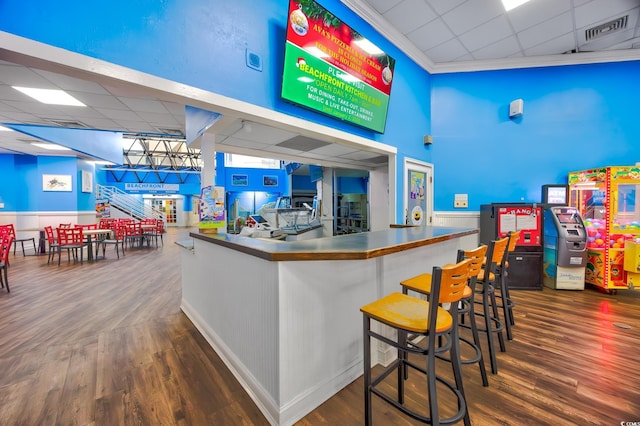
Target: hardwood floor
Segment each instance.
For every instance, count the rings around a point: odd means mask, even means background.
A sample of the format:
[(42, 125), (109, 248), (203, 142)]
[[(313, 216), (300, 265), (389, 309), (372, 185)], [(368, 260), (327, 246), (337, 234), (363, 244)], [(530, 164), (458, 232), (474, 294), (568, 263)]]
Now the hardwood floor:
[[(111, 246), (106, 258), (95, 262), (67, 263), (63, 254), (61, 266), (47, 264), (47, 256), (11, 256), (9, 274), (11, 293), (0, 289), (0, 425), (264, 425), (268, 422), (211, 348), (179, 309), (181, 294), (180, 249), (174, 242), (188, 235), (188, 229), (170, 229), (164, 240), (164, 246), (129, 250), (118, 260)], [(474, 425), (618, 425), (624, 421), (640, 421), (640, 292), (622, 291), (610, 296), (591, 289), (583, 291), (511, 291), (516, 302), (514, 340), (507, 343), (507, 352), (498, 354), (499, 375), (489, 375), (490, 387), (482, 387), (477, 365), (465, 366), (463, 372), (471, 420)], [(299, 425), (357, 425), (363, 423), (362, 377), (358, 379), (301, 420)], [(374, 424), (416, 424), (374, 396)], [(407, 383), (408, 398), (414, 405), (423, 403), (422, 380), (414, 373)], [(443, 397), (443, 410), (451, 409), (451, 401)]]

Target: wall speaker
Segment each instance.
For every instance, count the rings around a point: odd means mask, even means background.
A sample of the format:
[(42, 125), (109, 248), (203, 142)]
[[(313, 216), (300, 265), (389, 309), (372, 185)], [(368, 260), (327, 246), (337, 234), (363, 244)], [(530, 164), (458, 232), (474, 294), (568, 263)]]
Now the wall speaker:
[(509, 106), (509, 117), (511, 118), (521, 116), (523, 113), (523, 103), (524, 105), (523, 99), (517, 99), (513, 101), (512, 101)]

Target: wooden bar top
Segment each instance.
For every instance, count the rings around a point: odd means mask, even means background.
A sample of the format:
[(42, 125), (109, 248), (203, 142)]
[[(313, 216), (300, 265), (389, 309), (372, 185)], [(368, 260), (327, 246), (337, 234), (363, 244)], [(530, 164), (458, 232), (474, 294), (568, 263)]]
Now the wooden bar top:
[(333, 260), (369, 259), (418, 247), (434, 244), (448, 240), (478, 233), (478, 228), (428, 227), (394, 228), (384, 230), (351, 234), (297, 241), (274, 241), (231, 234), (208, 234), (197, 232), (191, 232), (190, 237), (222, 246), (270, 261)]

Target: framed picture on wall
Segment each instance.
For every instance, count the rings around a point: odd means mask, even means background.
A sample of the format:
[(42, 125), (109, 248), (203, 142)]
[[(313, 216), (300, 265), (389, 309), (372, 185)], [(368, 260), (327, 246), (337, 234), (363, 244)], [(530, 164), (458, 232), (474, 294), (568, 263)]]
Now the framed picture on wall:
[(70, 175), (46, 174), (42, 174), (42, 185), (43, 191), (64, 191), (68, 192), (72, 191), (72, 176)]
[(278, 186), (278, 176), (268, 175), (264, 175), (263, 178), (263, 185), (266, 186)]
[(91, 193), (92, 191), (93, 184), (92, 183), (92, 173), (88, 171), (84, 170), (82, 170), (82, 192), (85, 193)]
[(248, 175), (240, 174), (232, 174), (231, 177), (231, 185), (234, 186), (247, 186), (248, 184)]

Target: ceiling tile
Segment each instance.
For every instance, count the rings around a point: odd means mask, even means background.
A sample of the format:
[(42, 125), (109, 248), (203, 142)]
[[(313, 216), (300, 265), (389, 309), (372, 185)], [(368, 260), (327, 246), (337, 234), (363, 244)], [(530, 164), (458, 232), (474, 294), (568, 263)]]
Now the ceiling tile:
[(428, 50), (453, 38), (453, 34), (440, 18), (423, 26), (408, 34), (407, 37), (422, 51)]
[(83, 118), (82, 122), (88, 126), (95, 129), (102, 130), (120, 130), (120, 126), (112, 120), (104, 118), (94, 118), (86, 117), (88, 118)]
[(459, 37), (460, 40), (465, 47), (470, 51), (475, 51), (490, 45), (498, 41), (509, 37), (511, 33), (511, 29), (504, 15), (501, 15), (490, 21), (473, 29)]
[(322, 141), (304, 136), (299, 135), (289, 139), (277, 144), (276, 146), (281, 147), (293, 149), (298, 151), (302, 151), (306, 152), (331, 144), (328, 142)]
[(150, 125), (139, 121), (119, 120), (114, 120), (123, 130), (127, 130), (128, 132), (139, 133), (157, 133), (157, 129)]
[(385, 13), (387, 11), (401, 2), (403, 0), (367, 0), (365, 1), (381, 14)]
[(99, 112), (108, 118), (116, 120), (116, 121), (121, 120), (131, 120), (135, 114), (130, 110), (115, 109), (103, 108), (94, 108)]
[(460, 42), (456, 38), (451, 40), (433, 48), (428, 50), (427, 53), (434, 61), (439, 62), (444, 62), (453, 60), (461, 56), (465, 55), (469, 53)]
[[(40, 88), (55, 89), (55, 85), (30, 69), (25, 67), (5, 65), (0, 65), (0, 82), (10, 86), (16, 86)], [(22, 96), (28, 98), (24, 93)]]
[(253, 122), (244, 121), (240, 124), (243, 126), (232, 135), (237, 138), (259, 142), (268, 145), (275, 145), (297, 135), (294, 133)]
[(68, 76), (47, 71), (34, 69), (34, 71), (61, 89), (67, 91), (71, 90), (79, 92), (84, 92), (96, 94), (109, 95), (108, 91), (98, 84), (84, 80), (75, 78)]
[(468, 0), (426, 0), (427, 3), (440, 15), (444, 14), (449, 11), (453, 9)]
[(355, 152), (339, 156), (339, 158), (354, 160), (364, 160), (379, 157), (379, 155), (380, 154), (371, 152), (359, 150)]
[(345, 154), (357, 151), (357, 149), (350, 147), (342, 145), (336, 144), (329, 144), (331, 145), (326, 145), (313, 150), (308, 152), (328, 156), (336, 156)]
[[(537, 45), (547, 43), (545, 42), (569, 33), (573, 36), (572, 32), (570, 33), (572, 26), (572, 18), (570, 13), (565, 13), (552, 19), (546, 21), (541, 24), (533, 26), (519, 33), (518, 34), (518, 38), (523, 48), (526, 51), (532, 47)], [(547, 45), (550, 49), (542, 54), (563, 53), (561, 52), (551, 50), (551, 45)], [(575, 42), (574, 42), (571, 48), (575, 47)]]
[(639, 7), (638, 0), (608, 0), (606, 1), (592, 1), (581, 6), (575, 8), (575, 15), (576, 27), (583, 27), (605, 22), (609, 20), (626, 14), (626, 12)]
[(499, 1), (475, 0), (469, 0), (456, 8), (442, 15), (442, 18), (448, 27), (452, 30), (455, 35), (460, 35), (487, 22), (504, 13), (504, 9)]
[(110, 95), (98, 94), (85, 92), (81, 92), (70, 90), (68, 93), (75, 97), (82, 102), (93, 107), (98, 107), (112, 109), (129, 110), (129, 108), (118, 99)]
[(547, 54), (552, 51), (557, 52), (565, 52), (571, 50), (575, 47), (575, 41), (573, 33), (569, 33), (555, 39), (547, 41), (547, 42), (533, 47), (525, 50), (525, 55), (540, 55)]
[(508, 12), (507, 16), (513, 27), (516, 32), (522, 31), (532, 26), (537, 25), (558, 15), (570, 11), (570, 0), (536, 0), (524, 4)]
[(515, 36), (511, 36), (486, 47), (472, 52), (473, 59), (481, 60), (494, 58), (499, 55), (511, 56), (520, 53), (521, 57), (521, 49)]
[(229, 145), (246, 148), (253, 149), (262, 149), (269, 146), (263, 143), (254, 141), (240, 139), (232, 137), (230, 137), (219, 143), (222, 145)]
[(397, 28), (402, 34), (406, 34), (431, 21), (437, 17), (430, 7), (425, 4), (423, 0), (405, 0), (400, 3), (382, 15)]
[(159, 124), (167, 126), (175, 126), (177, 123), (171, 114), (167, 113), (155, 113), (149, 112), (139, 111), (135, 114), (141, 118), (145, 121), (156, 125)]
[(8, 100), (11, 101), (24, 101), (25, 99), (24, 94), (16, 90), (8, 85), (0, 84), (0, 101)]
[(161, 113), (169, 113), (164, 106), (160, 101), (156, 100), (145, 99), (124, 97), (118, 97), (118, 99), (130, 108), (135, 111), (139, 111)]

